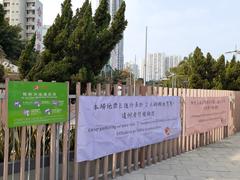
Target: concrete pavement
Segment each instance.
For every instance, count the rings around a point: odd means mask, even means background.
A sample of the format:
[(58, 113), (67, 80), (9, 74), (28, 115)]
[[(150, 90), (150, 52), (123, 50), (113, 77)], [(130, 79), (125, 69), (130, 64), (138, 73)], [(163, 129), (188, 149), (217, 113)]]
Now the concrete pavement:
[(203, 147), (197, 149), (158, 163), (154, 165), (148, 166), (144, 169), (140, 169), (129, 174), (115, 178), (118, 180), (207, 180), (240, 180), (240, 133), (235, 135), (215, 144), (213, 144)]

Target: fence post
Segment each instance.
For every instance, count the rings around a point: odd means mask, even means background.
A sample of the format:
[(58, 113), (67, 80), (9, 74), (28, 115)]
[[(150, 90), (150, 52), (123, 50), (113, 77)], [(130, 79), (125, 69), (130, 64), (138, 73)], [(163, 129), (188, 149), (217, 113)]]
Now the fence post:
[[(106, 180), (108, 179), (108, 173), (109, 161), (108, 163), (109, 159), (109, 156), (105, 156), (103, 159), (103, 179)], [(108, 96), (110, 96), (110, 84), (106, 84), (106, 91), (105, 95)]]
[[(147, 150), (147, 165), (151, 165), (151, 159), (152, 145), (148, 145), (146, 146)], [(150, 96), (152, 95), (151, 89), (152, 91), (152, 87), (151, 86), (147, 86), (147, 94), (145, 95)]]
[(8, 180), (8, 162), (9, 146), (9, 128), (7, 126), (7, 122), (8, 116), (7, 112), (8, 108), (8, 83), (9, 79), (6, 79), (5, 84), (5, 91), (6, 89), (5, 98), (5, 106), (3, 114), (2, 123), (4, 130), (4, 167), (3, 176), (3, 180)]
[[(100, 163), (100, 159), (96, 159), (95, 162), (95, 171), (94, 180), (98, 180), (99, 178)], [(101, 84), (97, 84), (97, 88), (96, 93), (97, 96), (101, 96)]]
[[(171, 158), (173, 155), (173, 145), (174, 141), (172, 138), (171, 140), (167, 140), (168, 146), (168, 158)], [(173, 88), (169, 88), (168, 92), (169, 93), (164, 95), (171, 96), (173, 95)]]
[[(133, 150), (134, 162), (134, 169), (136, 170), (140, 167), (138, 166), (139, 160), (139, 148)], [(135, 91), (135, 96), (139, 96), (140, 92), (140, 86), (136, 86)]]
[[(129, 149), (127, 152), (127, 169), (129, 173), (132, 171), (132, 149)], [(128, 96), (132, 96), (133, 94), (133, 89), (131, 85), (129, 85), (128, 88)]]
[[(86, 180), (89, 179), (90, 171), (90, 161), (85, 161), (85, 164), (84, 177)], [(91, 88), (91, 83), (87, 83), (87, 87), (86, 94), (87, 96), (91, 96), (91, 91), (92, 93)]]
[(26, 127), (22, 127), (21, 132), (21, 153), (20, 168), (20, 180), (25, 180), (25, 163), (26, 149), (25, 150), (26, 142)]
[[(116, 177), (116, 173), (117, 159), (117, 155), (115, 152), (112, 156), (112, 178), (115, 178)], [(113, 92), (114, 96), (118, 96), (118, 86), (116, 83), (113, 88), (114, 88), (114, 94)]]
[[(176, 156), (178, 151), (177, 148), (178, 150), (178, 141), (179, 137), (178, 137), (174, 139), (173, 142), (173, 156)], [(175, 88), (173, 90), (173, 96), (178, 96), (178, 90), (179, 89)]]
[[(143, 168), (145, 167), (145, 153), (146, 149), (145, 148), (147, 147), (142, 147), (140, 150), (140, 167)], [(146, 87), (145, 86), (141, 86), (140, 89), (140, 94), (143, 96), (147, 95), (146, 94)]]
[(41, 142), (42, 130), (42, 126), (38, 125), (40, 126), (37, 126), (37, 130), (36, 145), (36, 154), (35, 159), (36, 157), (35, 166), (35, 180), (40, 180), (40, 167), (41, 151)]
[[(164, 142), (160, 142), (158, 145), (158, 160), (159, 162), (163, 160), (163, 148)], [(158, 90), (158, 96), (163, 96), (163, 87), (159, 87)]]
[(76, 111), (75, 126), (75, 138), (74, 153), (74, 175), (73, 179), (76, 180), (80, 179), (79, 178), (79, 174), (78, 171), (79, 167), (79, 163), (77, 161), (77, 145), (76, 141), (77, 143), (78, 129), (78, 119), (79, 103), (79, 97), (81, 94), (81, 84), (78, 82), (76, 86)]
[[(41, 139), (43, 126), (39, 125), (38, 127), (37, 125), (37, 130), (36, 145), (36, 152), (35, 159), (36, 157), (35, 166), (35, 180), (40, 180), (41, 175), (40, 172), (40, 167), (41, 151)], [(40, 79), (38, 82), (42, 82)]]
[(55, 175), (56, 171), (54, 170), (56, 170), (55, 166), (56, 154), (56, 125), (54, 124), (51, 125), (51, 130), (50, 145), (50, 164), (49, 175), (49, 179), (55, 180), (53, 179), (55, 179)]
[[(198, 147), (205, 146), (205, 134), (207, 133), (203, 132), (205, 133), (201, 133), (200, 135), (200, 139), (199, 142), (200, 140), (199, 145)], [(198, 90), (200, 91), (198, 95), (199, 97), (203, 97), (204, 90), (202, 89)]]
[[(169, 146), (168, 148), (169, 144), (167, 140), (166, 140), (164, 141), (163, 142), (163, 159), (166, 160), (169, 156), (168, 152), (169, 148)], [(168, 96), (168, 87), (165, 87), (163, 90), (163, 94), (164, 96)]]
[[(67, 176), (68, 172), (67, 174), (68, 168), (68, 139), (69, 127), (70, 129), (69, 125), (69, 121), (70, 119), (68, 119), (65, 123), (64, 121), (63, 128), (63, 148), (62, 152), (63, 150), (62, 166), (62, 180), (67, 180), (68, 177)], [(69, 105), (70, 107), (69, 100), (69, 96), (67, 96), (67, 101), (68, 105), (67, 103), (68, 110), (70, 110)], [(65, 82), (67, 83), (67, 92), (69, 95), (69, 82)], [(68, 113), (70, 114), (71, 112), (69, 111)], [(77, 113), (76, 111), (75, 113)], [(69, 118), (69, 114), (68, 117)]]
[[(152, 162), (155, 164), (158, 160), (158, 155), (157, 151), (158, 153), (157, 147), (158, 149), (158, 144), (160, 143), (156, 144), (153, 144), (152, 154), (153, 160)], [(154, 86), (153, 87), (152, 95), (154, 96), (158, 96), (157, 95), (158, 91), (157, 93), (158, 89), (158, 88)]]
[(182, 111), (182, 147), (181, 151), (183, 154), (186, 150), (186, 139), (185, 135), (186, 123), (186, 113), (185, 115), (186, 107), (185, 101), (186, 99), (186, 89), (182, 89), (182, 97), (181, 101)]
[[(190, 139), (191, 135), (187, 135), (186, 138), (185, 142), (186, 144), (186, 150), (188, 153), (190, 144), (189, 142), (191, 141), (191, 137)], [(189, 97), (190, 97), (190, 89), (187, 89), (186, 92), (186, 96)], [(186, 124), (186, 121), (185, 122)]]
[(182, 102), (182, 88), (178, 88), (178, 92), (177, 93), (179, 97), (180, 95), (180, 113), (181, 127), (181, 131), (182, 131), (177, 141), (177, 155), (180, 155), (181, 154), (182, 144), (182, 140), (181, 142), (182, 138), (183, 126), (183, 106), (181, 100)]
[[(125, 152), (121, 152), (120, 155), (120, 174), (121, 176), (124, 175), (125, 161)], [(122, 96), (125, 96), (125, 91), (126, 93), (125, 88), (126, 87), (122, 85), (121, 88), (122, 92), (121, 93)]]

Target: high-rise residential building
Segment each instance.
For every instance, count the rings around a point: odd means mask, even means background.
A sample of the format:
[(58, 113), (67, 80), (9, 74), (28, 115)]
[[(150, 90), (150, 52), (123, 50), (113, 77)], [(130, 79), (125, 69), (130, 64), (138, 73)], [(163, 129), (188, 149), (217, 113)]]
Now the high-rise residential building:
[[(166, 56), (165, 53), (155, 53), (151, 54), (148, 54), (146, 64), (146, 81), (152, 81), (150, 80), (157, 81), (166, 77), (166, 72), (170, 70), (170, 68), (175, 67), (180, 63), (181, 59), (181, 57), (179, 56)], [(145, 59), (142, 64), (141, 77), (144, 78), (145, 76)]]
[(139, 72), (140, 74), (139, 69), (139, 68), (138, 64), (127, 62), (124, 64), (124, 69), (129, 70), (133, 75), (134, 73), (134, 76), (136, 79), (139, 78)]
[[(165, 64), (165, 54), (163, 53), (154, 53), (152, 54), (148, 54), (146, 64), (146, 81), (154, 80), (158, 80), (162, 78), (164, 75), (164, 68), (163, 68)], [(144, 78), (145, 76), (145, 60), (143, 61), (141, 77)]]
[(43, 43), (44, 39), (45, 36), (47, 32), (50, 27), (50, 25), (43, 25), (42, 30), (42, 49), (46, 48), (45, 47)]
[(3, 6), (6, 13), (5, 18), (9, 23), (11, 25), (18, 25), (22, 28), (21, 35), (22, 39), (24, 39), (29, 40), (36, 32), (36, 45), (35, 47), (37, 51), (41, 51), (42, 49), (42, 33), (43, 7), (42, 3), (38, 0), (2, 0)]
[[(113, 69), (117, 69), (119, 70), (123, 69), (124, 61), (124, 43), (123, 38), (115, 47), (113, 51), (111, 53), (111, 57), (109, 62)], [(113, 18), (117, 11), (120, 7), (123, 0), (109, 0), (110, 10), (111, 11), (109, 11), (112, 17)]]

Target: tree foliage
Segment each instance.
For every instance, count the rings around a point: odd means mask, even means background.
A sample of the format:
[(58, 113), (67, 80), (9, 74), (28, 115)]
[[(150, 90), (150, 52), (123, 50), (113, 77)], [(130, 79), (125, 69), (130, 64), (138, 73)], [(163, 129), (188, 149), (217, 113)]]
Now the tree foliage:
[[(171, 70), (175, 75), (177, 79), (177, 87), (186, 87), (200, 89), (215, 89), (236, 90), (240, 90), (240, 62), (236, 60), (234, 55), (231, 61), (226, 63), (226, 60), (223, 54), (217, 59), (213, 58), (209, 52), (205, 57), (200, 49), (201, 48), (197, 47), (194, 52), (182, 61), (176, 68), (172, 68)], [(187, 86), (185, 85), (187, 81)]]
[(134, 77), (133, 73), (131, 72), (127, 69), (123, 70), (114, 70), (112, 76), (113, 76), (112, 79), (114, 84), (116, 84), (120, 83), (124, 85), (131, 85), (129, 84), (133, 85)]
[(7, 21), (4, 19), (5, 13), (2, 4), (0, 4), (0, 45), (5, 53), (7, 58), (13, 61), (13, 62), (18, 59), (20, 55), (23, 48), (23, 43), (21, 40), (20, 31), (21, 33), (21, 28), (18, 26), (13, 26), (9, 25)]
[(53, 24), (48, 30), (44, 40), (45, 50), (41, 53), (40, 57), (26, 76), (31, 80), (36, 80), (41, 79), (45, 81), (73, 81), (71, 82), (81, 81), (85, 82), (93, 80), (97, 76), (98, 76), (104, 66), (108, 62), (112, 50), (115, 46), (123, 37), (123, 32), (127, 26), (127, 22), (124, 15), (126, 6), (124, 1), (112, 20), (109, 11), (109, 7), (108, 0), (101, 0), (100, 4), (94, 16), (92, 12), (91, 4), (86, 0), (82, 7), (76, 10), (76, 14), (74, 16), (71, 8), (71, 0), (64, 0), (61, 9), (61, 13), (58, 14)]
[(36, 35), (33, 35), (32, 39), (28, 42), (25, 48), (22, 52), (18, 62), (19, 69), (20, 75), (20, 76), (23, 80), (29, 73), (32, 68), (36, 62), (37, 57), (38, 53), (36, 52), (34, 46), (35, 48)]
[(4, 78), (5, 74), (4, 67), (3, 65), (0, 65), (0, 82), (4, 82)]

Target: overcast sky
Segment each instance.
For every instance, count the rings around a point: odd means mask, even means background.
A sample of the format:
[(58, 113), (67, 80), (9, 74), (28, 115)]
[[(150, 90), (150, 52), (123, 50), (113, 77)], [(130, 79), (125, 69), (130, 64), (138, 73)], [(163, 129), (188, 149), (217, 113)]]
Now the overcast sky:
[[(138, 63), (144, 58), (145, 31), (145, 27), (148, 26), (148, 52), (164, 52), (169, 55), (175, 54), (176, 55), (186, 56), (194, 50), (197, 45), (202, 49), (204, 53), (211, 52), (215, 58), (216, 57), (225, 52), (230, 50), (234, 50), (236, 45), (240, 46), (240, 19), (239, 21), (240, 13), (240, 0), (156, 0), (125, 0), (127, 5), (126, 18), (128, 21), (128, 26), (125, 32), (124, 43), (124, 47), (125, 61), (133, 61), (136, 54)], [(49, 25), (53, 22), (55, 17), (60, 10), (60, 5), (63, 0), (42, 0), (44, 11), (44, 24)], [(81, 6), (81, 0), (73, 0), (73, 10)]]

